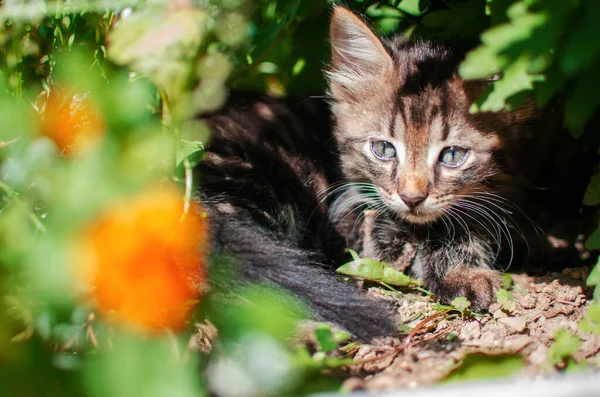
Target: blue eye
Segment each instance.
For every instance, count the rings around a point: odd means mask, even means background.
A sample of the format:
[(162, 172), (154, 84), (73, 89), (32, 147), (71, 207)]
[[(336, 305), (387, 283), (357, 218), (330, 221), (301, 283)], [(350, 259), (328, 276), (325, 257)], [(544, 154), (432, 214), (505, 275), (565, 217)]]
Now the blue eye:
[(396, 157), (396, 150), (392, 143), (382, 140), (378, 140), (371, 143), (371, 149), (374, 155), (378, 158), (382, 160), (390, 160)]
[(439, 161), (448, 167), (453, 168), (459, 167), (461, 165), (465, 162), (467, 158), (469, 153), (469, 149), (461, 147), (455, 146), (451, 146), (445, 148), (440, 152)]

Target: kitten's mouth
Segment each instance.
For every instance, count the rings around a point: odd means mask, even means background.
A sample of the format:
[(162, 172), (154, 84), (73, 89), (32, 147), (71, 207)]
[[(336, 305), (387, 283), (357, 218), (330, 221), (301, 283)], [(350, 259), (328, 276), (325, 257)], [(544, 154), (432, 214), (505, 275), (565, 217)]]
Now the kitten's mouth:
[(407, 222), (415, 224), (425, 224), (433, 222), (439, 219), (443, 214), (445, 210), (438, 208), (424, 208), (424, 202), (415, 207), (408, 207), (401, 199), (395, 199), (392, 197), (387, 203), (388, 207), (401, 216)]
[(420, 224), (424, 224), (432, 222), (437, 220), (441, 216), (442, 212), (440, 211), (429, 211), (422, 209), (413, 209), (405, 211), (401, 211), (400, 215), (407, 221), (410, 223)]

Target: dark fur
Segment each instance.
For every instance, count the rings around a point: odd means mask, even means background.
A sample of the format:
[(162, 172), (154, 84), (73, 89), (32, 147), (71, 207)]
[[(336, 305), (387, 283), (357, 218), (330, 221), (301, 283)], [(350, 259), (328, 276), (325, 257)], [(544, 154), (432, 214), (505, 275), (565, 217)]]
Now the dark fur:
[(318, 100), (289, 105), (267, 98), (243, 97), (237, 96), (221, 112), (204, 118), (214, 131), (206, 156), (197, 168), (201, 198), (210, 216), (214, 251), (235, 255), (239, 263), (239, 277), (243, 280), (266, 282), (274, 286), (282, 286), (304, 300), (320, 319), (332, 322), (350, 331), (357, 337), (363, 339), (393, 333), (394, 329), (387, 309), (366, 299), (352, 283), (346, 282), (335, 274), (331, 256), (342, 253), (343, 247), (331, 232), (326, 206), (319, 203), (319, 193), (339, 177), (335, 144), (331, 136), (329, 114), (326, 105)]

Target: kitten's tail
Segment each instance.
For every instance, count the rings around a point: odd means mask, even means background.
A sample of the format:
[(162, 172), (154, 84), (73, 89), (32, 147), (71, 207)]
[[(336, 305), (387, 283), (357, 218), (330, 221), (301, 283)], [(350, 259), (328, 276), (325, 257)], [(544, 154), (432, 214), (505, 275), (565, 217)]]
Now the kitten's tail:
[(314, 312), (319, 320), (327, 321), (348, 331), (357, 339), (368, 340), (374, 337), (394, 335), (396, 330), (390, 319), (391, 313), (383, 303), (377, 303), (364, 297), (354, 285), (347, 283), (317, 260), (316, 255), (309, 251), (289, 246), (281, 242), (267, 229), (250, 220), (234, 219), (230, 216), (225, 217), (214, 217), (211, 222), (214, 245), (217, 250), (234, 255), (239, 259), (241, 273), (246, 280), (276, 284), (288, 290), (306, 302)]

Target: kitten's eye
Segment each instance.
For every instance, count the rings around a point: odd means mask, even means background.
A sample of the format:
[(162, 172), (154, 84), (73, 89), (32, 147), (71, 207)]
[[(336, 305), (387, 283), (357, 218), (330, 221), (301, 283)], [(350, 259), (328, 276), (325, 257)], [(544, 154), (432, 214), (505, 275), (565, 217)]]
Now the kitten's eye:
[(371, 148), (374, 155), (380, 159), (385, 160), (389, 160), (393, 159), (396, 155), (396, 150), (394, 146), (388, 141), (379, 140), (371, 142)]
[(440, 154), (439, 161), (445, 165), (452, 168), (458, 167), (464, 163), (468, 157), (469, 149), (461, 147), (454, 146), (450, 146), (443, 149)]

